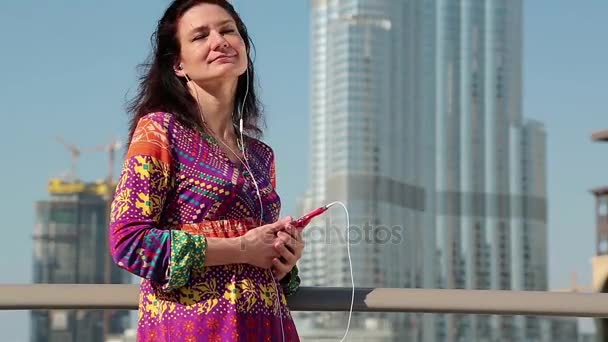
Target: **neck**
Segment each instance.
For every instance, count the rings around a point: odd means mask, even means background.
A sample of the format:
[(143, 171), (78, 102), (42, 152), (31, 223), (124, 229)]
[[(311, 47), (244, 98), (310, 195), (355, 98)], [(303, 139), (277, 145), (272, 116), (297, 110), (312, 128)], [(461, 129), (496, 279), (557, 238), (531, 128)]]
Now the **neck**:
[(235, 137), (235, 132), (232, 119), (233, 114), (237, 80), (230, 81), (222, 80), (222, 82), (217, 82), (213, 84), (205, 84), (201, 85), (193, 81), (189, 83), (190, 91), (199, 104), (199, 112), (202, 113), (204, 122), (213, 135), (225, 141), (232, 141)]

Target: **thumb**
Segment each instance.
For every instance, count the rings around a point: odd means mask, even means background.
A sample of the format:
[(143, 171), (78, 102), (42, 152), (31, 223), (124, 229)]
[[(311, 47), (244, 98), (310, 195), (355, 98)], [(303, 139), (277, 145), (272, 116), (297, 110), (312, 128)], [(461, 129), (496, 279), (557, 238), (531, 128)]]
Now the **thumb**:
[(292, 221), (292, 217), (290, 216), (286, 216), (286, 217), (279, 219), (281, 220), (276, 221), (276, 225), (279, 226), (283, 226), (291, 222)]
[(272, 230), (275, 231), (280, 229), (288, 223), (291, 222), (291, 216), (286, 216), (288, 217), (283, 217), (283, 218), (268, 225), (268, 226), (272, 227)]
[(292, 221), (292, 219), (290, 215), (279, 220), (272, 224), (271, 225), (272, 229), (271, 230), (272, 232), (276, 232), (280, 230)]

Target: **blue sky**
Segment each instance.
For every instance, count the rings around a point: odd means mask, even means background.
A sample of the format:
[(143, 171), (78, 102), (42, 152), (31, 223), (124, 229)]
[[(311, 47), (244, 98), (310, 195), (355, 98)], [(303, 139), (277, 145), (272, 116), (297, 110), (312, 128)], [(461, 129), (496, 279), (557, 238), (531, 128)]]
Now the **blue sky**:
[[(135, 66), (147, 57), (150, 35), (168, 0), (129, 1), (107, 0), (56, 1), (6, 0), (0, 2), (0, 76), (0, 109), (3, 131), (0, 135), (3, 163), (0, 173), (0, 215), (3, 219), (4, 246), (0, 251), (3, 271), (0, 275), (0, 283), (27, 283), (31, 281), (31, 238), (35, 200), (46, 197), (46, 181), (70, 168), (69, 154), (53, 138), (58, 135), (84, 148), (108, 142), (114, 136), (124, 138), (126, 131), (125, 101), (137, 87)], [(608, 126), (608, 107), (606, 103), (608, 84), (608, 46), (603, 43), (608, 32), (608, 2), (601, 0), (578, 2), (567, 0), (526, 0), (525, 4), (524, 45), (524, 116), (544, 121), (548, 135), (549, 235), (550, 284), (554, 289), (569, 286), (571, 272), (578, 272), (580, 282), (589, 283), (591, 278), (589, 260), (594, 250), (594, 203), (588, 189), (608, 183), (608, 144), (592, 144), (589, 137), (594, 130)], [(278, 179), (285, 215), (293, 213), (296, 197), (304, 191), (308, 179), (309, 45), (308, 1), (253, 1), (234, 1), (248, 26), (257, 48), (256, 66), (261, 84), (261, 96), (265, 104), (268, 126), (266, 140), (276, 149)], [(26, 341), (28, 334), (27, 312), (0, 312), (0, 328), (7, 341)], [(78, 175), (85, 179), (103, 178), (106, 173), (107, 158), (105, 154), (83, 154), (78, 165)]]

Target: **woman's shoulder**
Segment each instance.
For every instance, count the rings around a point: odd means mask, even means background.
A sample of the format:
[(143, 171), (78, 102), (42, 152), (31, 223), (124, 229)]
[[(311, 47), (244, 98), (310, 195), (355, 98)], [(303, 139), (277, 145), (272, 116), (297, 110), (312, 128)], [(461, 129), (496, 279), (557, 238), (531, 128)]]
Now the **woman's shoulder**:
[(132, 135), (127, 156), (142, 155), (150, 156), (162, 161), (170, 163), (173, 158), (171, 155), (173, 140), (171, 136), (173, 117), (170, 113), (160, 112), (153, 112), (141, 116), (138, 120), (137, 125)]
[(134, 132), (132, 138), (131, 143), (135, 143), (143, 141), (152, 141), (168, 149), (170, 149), (176, 143), (176, 137), (183, 135), (183, 126), (179, 124), (175, 116), (171, 113), (158, 111), (159, 112), (151, 112), (143, 115), (139, 118)]
[(272, 147), (267, 143), (257, 138), (249, 136), (246, 136), (245, 140), (246, 142), (246, 149), (251, 153), (262, 158), (262, 159), (267, 161), (269, 163), (273, 161), (274, 157), (274, 151)]
[(161, 125), (165, 128), (168, 129), (170, 125), (172, 125), (175, 121), (175, 117), (172, 113), (157, 111), (159, 112), (151, 112), (144, 115), (139, 119), (139, 123), (154, 122)]
[(137, 126), (146, 127), (154, 127), (157, 134), (165, 135), (167, 137), (171, 140), (177, 136), (188, 135), (193, 133), (191, 129), (188, 128), (178, 120), (177, 116), (169, 112), (157, 111), (159, 112), (151, 112), (144, 115), (139, 119)]

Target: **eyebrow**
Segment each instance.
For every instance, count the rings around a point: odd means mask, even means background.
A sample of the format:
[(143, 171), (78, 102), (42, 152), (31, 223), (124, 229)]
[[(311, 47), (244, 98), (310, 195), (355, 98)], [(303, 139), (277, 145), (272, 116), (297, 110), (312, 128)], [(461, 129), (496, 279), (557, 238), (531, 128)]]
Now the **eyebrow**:
[[(209, 28), (209, 25), (202, 25), (195, 28), (194, 28), (190, 31), (190, 35), (205, 30)], [(216, 26), (223, 26), (227, 24), (234, 24), (236, 25), (232, 19), (226, 19), (228, 20), (224, 20), (217, 23)]]

